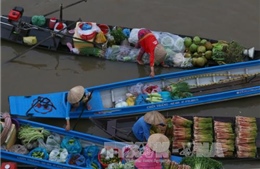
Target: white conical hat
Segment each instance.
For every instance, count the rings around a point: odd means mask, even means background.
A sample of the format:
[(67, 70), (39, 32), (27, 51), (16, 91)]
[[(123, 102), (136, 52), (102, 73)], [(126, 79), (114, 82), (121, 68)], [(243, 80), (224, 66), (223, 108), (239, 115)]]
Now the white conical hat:
[(168, 138), (163, 134), (159, 133), (155, 133), (155, 134), (150, 135), (148, 139), (147, 145), (154, 151), (158, 153), (167, 152), (169, 148), (170, 144), (170, 142)]
[(79, 102), (82, 98), (85, 92), (85, 90), (83, 86), (76, 86), (72, 88), (71, 88), (69, 92), (68, 93), (67, 99), (69, 103), (73, 104)]
[(150, 124), (155, 125), (161, 124), (165, 124), (166, 119), (165, 119), (164, 115), (163, 115), (157, 111), (149, 111), (151, 112), (147, 112), (144, 116), (144, 121)]

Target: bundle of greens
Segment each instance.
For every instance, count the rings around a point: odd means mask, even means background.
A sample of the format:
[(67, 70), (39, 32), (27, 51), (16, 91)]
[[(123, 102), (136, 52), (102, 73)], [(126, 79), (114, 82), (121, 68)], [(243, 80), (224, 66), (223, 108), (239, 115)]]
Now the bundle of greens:
[(196, 153), (197, 156), (204, 156), (209, 154), (207, 153), (211, 153), (211, 147), (213, 140), (213, 127), (212, 118), (210, 117), (194, 117), (193, 120), (194, 120), (193, 131), (193, 135), (194, 139), (193, 142), (194, 144), (193, 149), (193, 153)]
[(256, 118), (254, 117), (248, 117), (236, 116), (236, 143), (237, 153), (237, 157), (242, 158), (254, 158), (256, 155), (257, 150), (256, 145), (257, 129)]
[(115, 45), (121, 45), (121, 41), (122, 42), (127, 38), (123, 32), (122, 28), (120, 27), (116, 27), (118, 28), (114, 28), (111, 32), (110, 34), (114, 37)]
[(190, 97), (192, 96), (192, 93), (190, 93), (190, 87), (188, 83), (186, 82), (176, 82), (178, 83), (173, 83), (169, 86), (168, 87), (169, 92), (170, 90), (173, 99), (180, 99)]
[(184, 148), (190, 144), (191, 140), (191, 135), (192, 137), (191, 131), (192, 121), (180, 116), (175, 115), (175, 116), (172, 117), (173, 129), (173, 145), (172, 145), (174, 149), (180, 149)]
[(184, 164), (188, 165), (193, 169), (221, 169), (223, 168), (223, 164), (220, 162), (216, 160), (212, 159), (208, 157), (199, 157), (193, 156), (191, 157), (184, 157), (181, 162), (180, 164)]
[(51, 133), (43, 128), (37, 127), (32, 127), (28, 125), (25, 125), (21, 126), (18, 132), (18, 139), (20, 139), (23, 145), (29, 149), (31, 149), (37, 146), (38, 145), (33, 144), (32, 146), (32, 143), (37, 141), (39, 139), (44, 139), (48, 137)]
[(215, 146), (215, 155), (218, 157), (231, 157), (234, 155), (235, 139), (235, 134), (233, 130), (233, 127), (231, 122), (226, 122), (214, 121), (214, 125), (215, 141), (216, 141)]
[(212, 55), (212, 59), (216, 61), (219, 64), (226, 64), (240, 62), (244, 61), (245, 55), (244, 57), (243, 52), (245, 48), (238, 44), (237, 42), (233, 41), (229, 43), (225, 41), (220, 41), (217, 43), (213, 44), (213, 48), (212, 50), (213, 54)]

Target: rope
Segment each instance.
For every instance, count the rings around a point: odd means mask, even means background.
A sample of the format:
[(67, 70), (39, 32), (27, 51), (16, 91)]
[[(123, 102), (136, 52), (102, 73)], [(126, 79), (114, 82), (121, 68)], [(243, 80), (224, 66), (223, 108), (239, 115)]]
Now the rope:
[(185, 78), (180, 78), (178, 82), (176, 83), (182, 82), (188, 80), (195, 79), (203, 77), (212, 77), (221, 76), (234, 77), (232, 78), (219, 80), (218, 82), (213, 82), (206, 84), (195, 84), (193, 85), (189, 84), (189, 86), (194, 87), (202, 87), (211, 85), (216, 84), (220, 84), (230, 82), (241, 79), (250, 77), (259, 75), (260, 73), (259, 71), (258, 73), (248, 74), (224, 74), (220, 73), (206, 74), (199, 75), (187, 77)]

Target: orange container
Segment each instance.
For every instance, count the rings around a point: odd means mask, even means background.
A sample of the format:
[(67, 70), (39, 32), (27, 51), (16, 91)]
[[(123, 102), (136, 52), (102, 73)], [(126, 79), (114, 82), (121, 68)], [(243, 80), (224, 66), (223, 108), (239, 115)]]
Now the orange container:
[(1, 166), (1, 169), (17, 169), (17, 163), (13, 162), (3, 162)]

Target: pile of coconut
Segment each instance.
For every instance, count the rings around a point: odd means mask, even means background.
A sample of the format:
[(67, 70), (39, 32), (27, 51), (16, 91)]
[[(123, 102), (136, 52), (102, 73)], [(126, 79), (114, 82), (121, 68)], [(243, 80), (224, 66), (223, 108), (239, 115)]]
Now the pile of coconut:
[(188, 58), (192, 57), (192, 62), (193, 66), (200, 67), (204, 67), (210, 58), (211, 60), (212, 58), (212, 50), (213, 46), (211, 42), (207, 41), (206, 39), (202, 39), (198, 36), (194, 36), (193, 38), (189, 37), (185, 37), (184, 39), (185, 51), (185, 57)]

